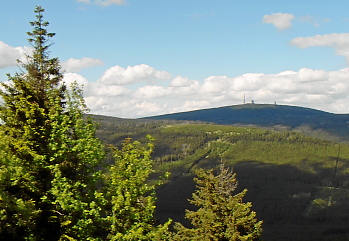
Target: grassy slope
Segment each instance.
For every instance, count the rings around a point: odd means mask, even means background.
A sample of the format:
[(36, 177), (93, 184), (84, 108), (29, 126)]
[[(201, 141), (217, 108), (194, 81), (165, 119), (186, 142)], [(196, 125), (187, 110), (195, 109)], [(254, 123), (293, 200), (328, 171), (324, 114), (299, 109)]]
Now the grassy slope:
[(270, 130), (217, 125), (197, 124), (168, 121), (151, 121), (127, 120), (99, 117), (101, 124), (98, 134), (101, 139), (108, 143), (118, 144), (123, 138), (128, 137), (142, 140), (146, 134), (150, 134), (156, 139), (154, 156), (157, 172), (172, 171), (172, 177), (170, 181), (158, 190), (157, 216), (162, 222), (170, 217), (177, 221), (183, 222), (184, 210), (193, 208), (187, 202), (195, 188), (193, 180), (195, 168), (214, 168), (218, 166), (221, 159), (234, 168), (238, 178), (240, 190), (245, 188), (249, 190), (244, 201), (251, 201), (259, 218), (264, 220), (264, 228), (263, 239), (268, 240), (348, 240), (349, 196), (349, 147), (345, 144), (338, 144), (304, 136), (298, 133), (285, 131), (279, 132)]

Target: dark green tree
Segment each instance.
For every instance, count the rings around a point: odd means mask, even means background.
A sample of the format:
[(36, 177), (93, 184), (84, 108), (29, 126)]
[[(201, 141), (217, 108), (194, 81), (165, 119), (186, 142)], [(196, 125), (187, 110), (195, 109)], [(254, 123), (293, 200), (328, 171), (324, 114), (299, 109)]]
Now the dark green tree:
[(2, 83), (0, 94), (2, 101), (0, 108), (0, 143), (1, 147), (0, 166), (0, 240), (58, 240), (69, 239), (86, 240), (99, 230), (94, 224), (94, 220), (98, 220), (99, 212), (97, 198), (100, 194), (96, 190), (96, 185), (101, 173), (96, 170), (104, 156), (103, 148), (99, 140), (95, 138), (95, 128), (91, 121), (84, 119), (84, 114), (87, 110), (82, 97), (82, 90), (75, 84), (68, 88), (62, 81), (63, 77), (58, 58), (50, 58), (48, 49), (51, 45), (51, 38), (56, 34), (47, 32), (48, 22), (43, 20), (44, 9), (40, 7), (35, 7), (36, 20), (30, 23), (33, 29), (28, 35), (33, 51), (21, 65), (21, 71), (13, 76), (8, 75), (9, 83)]
[(197, 178), (194, 179), (197, 184), (198, 189), (193, 195), (193, 199), (189, 202), (199, 207), (197, 211), (186, 211), (186, 218), (190, 219), (194, 228), (185, 228), (181, 223), (176, 223), (175, 227), (177, 231), (172, 240), (205, 241), (221, 241), (225, 240), (240, 241), (255, 240), (261, 235), (262, 229), (262, 221), (257, 221), (256, 217), (256, 213), (251, 210), (252, 204), (243, 202), (242, 199), (247, 191), (246, 189), (239, 193), (232, 195), (237, 186), (236, 174), (232, 172), (222, 164), (218, 175), (214, 175), (213, 170), (206, 171), (202, 169), (197, 170)]

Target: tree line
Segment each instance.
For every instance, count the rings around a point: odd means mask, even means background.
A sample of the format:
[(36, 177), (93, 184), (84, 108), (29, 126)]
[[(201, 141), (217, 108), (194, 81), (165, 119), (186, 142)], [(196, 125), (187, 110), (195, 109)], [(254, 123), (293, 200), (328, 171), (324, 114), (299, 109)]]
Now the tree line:
[[(218, 173), (199, 169), (195, 180), (198, 188), (190, 202), (199, 208), (195, 211), (187, 211), (186, 217), (191, 220), (192, 227), (185, 227), (179, 223), (173, 225), (171, 220), (159, 225), (153, 216), (156, 206), (155, 188), (163, 182), (161, 180), (150, 182), (148, 176), (154, 172), (151, 154), (154, 148), (152, 139), (149, 135), (146, 145), (126, 137), (120, 148), (112, 146), (106, 147), (95, 135), (97, 125), (90, 119), (84, 116), (88, 110), (84, 102), (82, 88), (75, 83), (68, 87), (63, 81), (63, 72), (58, 58), (50, 58), (49, 53), (52, 38), (56, 34), (48, 32), (47, 27), (49, 23), (43, 19), (44, 9), (38, 5), (35, 9), (36, 19), (30, 23), (33, 28), (28, 34), (33, 53), (26, 56), (26, 61), (20, 62), (21, 70), (13, 75), (8, 75), (8, 82), (1, 84), (0, 94), (2, 101), (0, 108), (0, 240), (254, 240), (260, 238), (262, 222), (256, 219), (256, 213), (252, 211), (251, 204), (241, 201), (247, 190), (234, 194), (237, 184), (235, 174), (222, 164)], [(109, 151), (113, 157), (113, 162), (107, 165), (104, 161)], [(168, 177), (169, 173), (165, 173), (164, 178)]]

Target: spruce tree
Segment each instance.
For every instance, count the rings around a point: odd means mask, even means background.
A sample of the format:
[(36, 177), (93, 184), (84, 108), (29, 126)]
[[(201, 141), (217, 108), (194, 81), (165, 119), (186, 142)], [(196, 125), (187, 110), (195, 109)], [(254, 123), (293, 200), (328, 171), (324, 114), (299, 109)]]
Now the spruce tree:
[(172, 240), (205, 241), (221, 241), (225, 240), (240, 241), (255, 240), (261, 235), (262, 227), (261, 229), (262, 221), (257, 221), (256, 217), (256, 213), (251, 210), (252, 204), (241, 202), (247, 191), (246, 189), (239, 193), (232, 195), (237, 186), (236, 174), (232, 172), (222, 164), (218, 175), (215, 176), (212, 169), (207, 171), (200, 169), (196, 172), (198, 177), (194, 179), (197, 184), (198, 189), (193, 195), (193, 199), (189, 202), (199, 207), (197, 211), (190, 211), (186, 210), (186, 218), (190, 219), (194, 228), (187, 228), (177, 222), (175, 226), (176, 232)]
[(51, 45), (51, 38), (56, 34), (47, 32), (48, 22), (43, 20), (44, 9), (40, 7), (35, 7), (36, 20), (30, 23), (33, 28), (28, 34), (30, 43), (33, 48), (33, 53), (27, 56), (27, 61), (20, 63), (21, 71), (13, 76), (8, 75), (9, 83), (2, 83), (0, 94), (2, 101), (0, 108), (0, 144), (1, 148), (0, 165), (0, 240), (52, 240), (69, 239), (86, 240), (93, 236), (94, 232), (98, 232), (98, 228), (94, 224), (94, 220), (99, 220), (99, 208), (96, 200), (99, 195), (96, 189), (96, 184), (100, 174), (96, 169), (104, 155), (101, 143), (95, 136), (95, 128), (91, 121), (84, 119), (84, 114), (87, 110), (82, 97), (82, 90), (75, 84), (68, 89), (62, 81), (63, 77), (58, 58), (50, 58), (48, 49)]
[(170, 221), (162, 225), (157, 225), (154, 219), (153, 215), (155, 211), (155, 189), (157, 185), (161, 184), (161, 180), (153, 183), (149, 182), (149, 175), (154, 172), (153, 167), (153, 162), (150, 157), (154, 147), (151, 141), (151, 136), (147, 146), (143, 146), (137, 141), (133, 141), (129, 137), (124, 141), (121, 149), (112, 147), (115, 162), (109, 167), (109, 172), (106, 176), (105, 189), (106, 187), (105, 198), (105, 205), (103, 209), (106, 211), (106, 218), (104, 218), (104, 227), (108, 227), (108, 231), (107, 240), (165, 240)]

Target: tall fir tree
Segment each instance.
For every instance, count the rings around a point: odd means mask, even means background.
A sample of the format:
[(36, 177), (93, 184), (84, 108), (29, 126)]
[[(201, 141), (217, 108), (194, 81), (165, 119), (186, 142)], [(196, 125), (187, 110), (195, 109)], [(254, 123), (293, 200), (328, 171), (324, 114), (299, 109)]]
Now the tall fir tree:
[(155, 187), (163, 182), (159, 181), (151, 183), (149, 181), (149, 175), (154, 172), (153, 167), (153, 162), (151, 159), (151, 154), (154, 148), (151, 137), (148, 136), (149, 142), (147, 146), (143, 146), (137, 141), (132, 141), (129, 137), (124, 141), (121, 149), (116, 148), (112, 148), (115, 160), (114, 164), (109, 167), (109, 172), (106, 176), (105, 189), (106, 187), (105, 198), (105, 205), (103, 209), (106, 211), (106, 218), (104, 218), (104, 227), (108, 227), (108, 231), (107, 240), (116, 240), (120, 241), (125, 240), (166, 240), (168, 232), (168, 227), (171, 222), (171, 220), (162, 225), (157, 225), (154, 219), (155, 205), (156, 198), (155, 193)]
[(97, 201), (100, 194), (95, 190), (100, 174), (96, 169), (105, 155), (100, 141), (95, 136), (95, 127), (89, 120), (85, 120), (83, 115), (87, 110), (82, 97), (82, 90), (75, 84), (68, 89), (62, 81), (63, 77), (58, 58), (50, 58), (48, 49), (51, 45), (51, 38), (56, 34), (47, 32), (48, 22), (43, 20), (44, 9), (38, 6), (35, 10), (37, 20), (30, 23), (34, 30), (28, 32), (29, 40), (33, 48), (33, 55), (27, 55), (27, 61), (20, 63), (22, 67), (21, 71), (13, 76), (8, 75), (9, 83), (2, 83), (0, 94), (2, 101), (0, 108), (0, 142), (1, 147), (0, 166), (0, 240), (62, 240), (66, 239), (89, 240), (99, 228), (94, 225), (94, 220), (99, 220), (99, 207)]
[(252, 204), (241, 202), (247, 191), (246, 189), (239, 193), (232, 195), (237, 186), (236, 174), (232, 172), (222, 164), (218, 175), (214, 175), (213, 170), (206, 171), (202, 169), (197, 170), (197, 178), (194, 179), (197, 184), (198, 189), (193, 195), (193, 199), (189, 202), (199, 207), (197, 211), (186, 211), (186, 218), (191, 220), (193, 228), (185, 228), (181, 223), (176, 223), (175, 228), (177, 232), (173, 236), (172, 240), (205, 241), (222, 241), (226, 240), (237, 241), (246, 241), (255, 240), (260, 237), (262, 230), (262, 221), (256, 220), (256, 213), (251, 210)]

